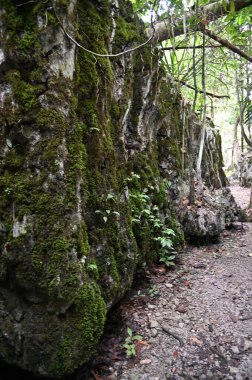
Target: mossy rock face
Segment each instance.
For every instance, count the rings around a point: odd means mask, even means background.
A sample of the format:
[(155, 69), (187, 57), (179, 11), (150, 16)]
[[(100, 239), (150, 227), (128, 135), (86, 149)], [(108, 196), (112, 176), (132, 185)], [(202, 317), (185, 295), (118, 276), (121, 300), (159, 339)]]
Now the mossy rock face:
[[(92, 355), (102, 334), (107, 310), (120, 299), (131, 285), (136, 269), (157, 259), (160, 247), (155, 240), (166, 227), (175, 230), (174, 246), (178, 248), (183, 245), (183, 234), (175, 216), (167, 184), (183, 172), (182, 158), (180, 149), (183, 132), (179, 96), (171, 95), (170, 84), (162, 81), (162, 70), (158, 67), (159, 55), (148, 45), (140, 50), (114, 59), (100, 58), (75, 47), (62, 31), (54, 13), (45, 2), (29, 3), (5, 0), (0, 5), (4, 28), (1, 37), (3, 41), (0, 88), (0, 246), (0, 358), (8, 363), (17, 365), (38, 375), (60, 377), (72, 372)], [(129, 3), (119, 0), (119, 10), (114, 8), (115, 30), (109, 1), (57, 0), (56, 12), (70, 34), (83, 46), (98, 53), (118, 52), (144, 41), (143, 25), (133, 14)], [(141, 218), (142, 223), (137, 224), (135, 213)], [(154, 217), (163, 227), (154, 226)], [(148, 214), (148, 209), (154, 214), (152, 219)], [(148, 203), (142, 201), (147, 194)]]

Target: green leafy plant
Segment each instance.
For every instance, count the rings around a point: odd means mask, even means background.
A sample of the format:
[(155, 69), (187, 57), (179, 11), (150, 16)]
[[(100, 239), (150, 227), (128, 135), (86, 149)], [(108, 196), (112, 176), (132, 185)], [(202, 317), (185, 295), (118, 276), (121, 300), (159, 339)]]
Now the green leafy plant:
[(141, 340), (142, 338), (142, 336), (138, 335), (133, 335), (133, 332), (131, 328), (129, 326), (127, 329), (127, 334), (128, 334), (122, 347), (126, 349), (126, 353), (127, 357), (132, 357), (136, 355), (136, 347), (135, 345), (136, 341)]
[(92, 263), (88, 265), (88, 269), (94, 270), (98, 270), (98, 268), (96, 264)]
[(160, 257), (159, 261), (163, 263), (168, 267), (170, 267), (175, 266), (174, 259), (175, 261), (176, 255), (172, 254), (172, 255), (163, 250), (161, 250), (160, 253)]
[(154, 239), (160, 242), (161, 248), (159, 254), (160, 256), (159, 261), (163, 263), (168, 267), (174, 266), (175, 265), (174, 261), (176, 257), (176, 255), (174, 254), (170, 254), (172, 253), (171, 251), (173, 247), (172, 242), (170, 236), (175, 236), (174, 230), (167, 228), (162, 231), (163, 236), (160, 236)]
[(115, 195), (111, 192), (104, 194), (101, 197), (102, 202), (105, 206), (104, 205), (105, 210), (98, 210), (100, 209), (95, 210), (96, 215), (97, 214), (101, 214), (103, 221), (105, 224), (107, 223), (109, 218), (113, 215), (119, 217), (120, 217), (120, 213), (117, 211), (113, 211), (112, 209), (116, 199)]
[(151, 295), (149, 296), (153, 298), (157, 296), (159, 292), (157, 286), (155, 285), (151, 287), (148, 291), (148, 294)]
[(132, 298), (144, 297), (145, 295), (145, 293), (143, 291), (139, 290), (138, 290), (136, 294), (134, 294)]
[[(164, 221), (160, 217), (159, 207), (154, 203), (155, 196), (155, 192), (159, 192), (159, 186), (158, 182), (155, 186), (151, 185), (147, 186), (141, 191), (138, 189), (131, 189), (129, 193), (131, 204), (132, 220), (132, 224), (136, 224), (142, 226), (148, 224), (151, 229), (153, 235), (153, 239), (159, 242), (160, 246), (159, 255), (159, 261), (163, 263), (168, 267), (175, 266), (174, 261), (175, 257), (174, 252), (172, 241), (172, 236), (176, 236), (175, 232), (171, 229), (166, 226)], [(164, 179), (162, 184), (164, 188), (168, 189), (170, 185), (170, 182)], [(129, 177), (127, 182), (131, 183), (131, 178)], [(137, 178), (134, 172), (134, 176), (133, 179)]]

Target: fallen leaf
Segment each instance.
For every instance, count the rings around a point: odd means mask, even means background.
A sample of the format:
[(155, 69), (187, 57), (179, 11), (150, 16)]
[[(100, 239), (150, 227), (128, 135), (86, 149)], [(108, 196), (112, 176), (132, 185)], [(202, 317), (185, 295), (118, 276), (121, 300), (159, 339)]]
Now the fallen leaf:
[(183, 285), (188, 287), (192, 284), (188, 281), (185, 281), (184, 280)]
[(196, 200), (195, 203), (197, 206), (201, 206), (202, 205), (202, 201), (198, 200)]
[(140, 364), (143, 365), (150, 364), (152, 362), (151, 359), (144, 359), (140, 361)]
[(194, 345), (202, 346), (203, 344), (203, 342), (197, 338), (195, 337), (191, 337), (190, 339), (190, 343)]
[(174, 286), (172, 284), (168, 283), (167, 283), (164, 285), (168, 288), (172, 288)]
[(252, 253), (249, 253), (248, 256), (251, 257), (252, 257)]
[(150, 344), (147, 342), (142, 340), (138, 340), (137, 343), (139, 345), (145, 346), (146, 347), (150, 347)]
[(161, 266), (157, 268), (156, 267), (154, 271), (161, 274), (166, 273), (166, 267), (165, 266)]
[(219, 273), (223, 273), (225, 270), (225, 268), (222, 268), (216, 271)]
[(179, 357), (180, 353), (178, 351), (174, 351), (173, 353), (173, 357), (176, 359)]

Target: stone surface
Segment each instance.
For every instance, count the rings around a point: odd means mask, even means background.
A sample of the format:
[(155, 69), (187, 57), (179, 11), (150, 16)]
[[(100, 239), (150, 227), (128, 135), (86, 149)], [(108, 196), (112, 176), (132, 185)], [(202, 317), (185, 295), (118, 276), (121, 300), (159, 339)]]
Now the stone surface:
[(241, 186), (250, 187), (251, 187), (252, 183), (252, 153), (250, 152), (246, 153), (242, 153), (241, 157), (238, 163), (238, 176), (239, 182)]
[(183, 206), (180, 210), (180, 219), (187, 237), (211, 237), (218, 236), (226, 227), (230, 227), (232, 223), (239, 219), (239, 209), (229, 189), (225, 188), (221, 190), (210, 190), (205, 188), (201, 197), (200, 204), (190, 205)]

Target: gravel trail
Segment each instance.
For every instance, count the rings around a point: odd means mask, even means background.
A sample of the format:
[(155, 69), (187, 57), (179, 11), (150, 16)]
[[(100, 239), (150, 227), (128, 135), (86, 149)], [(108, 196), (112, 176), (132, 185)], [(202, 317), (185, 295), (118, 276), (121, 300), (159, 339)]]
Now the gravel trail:
[[(252, 223), (244, 223), (243, 227), (238, 224), (235, 229), (223, 233), (218, 243), (201, 247), (187, 246), (181, 257), (181, 264), (172, 271), (167, 271), (161, 266), (152, 267), (147, 273), (148, 282), (131, 291), (125, 299), (111, 316), (112, 322), (101, 345), (100, 351), (93, 363), (92, 376), (97, 380), (189, 380), (193, 379), (206, 380), (252, 380)], [(134, 334), (140, 334), (142, 339), (133, 341), (137, 354), (131, 358), (126, 358), (125, 351), (122, 346), (127, 336), (126, 327), (132, 328)], [(241, 207), (245, 208), (248, 203), (250, 190), (236, 187), (231, 190)], [(103, 365), (98, 366), (99, 358)]]

